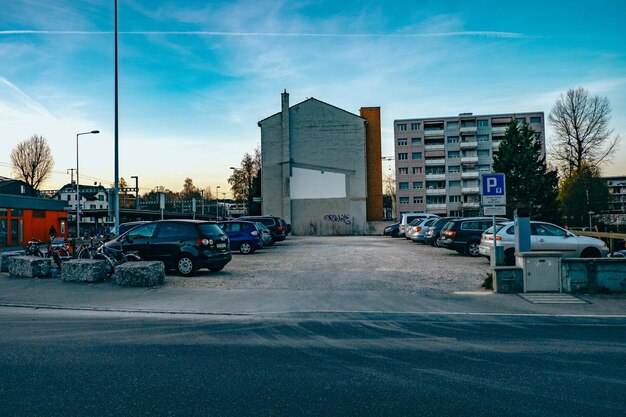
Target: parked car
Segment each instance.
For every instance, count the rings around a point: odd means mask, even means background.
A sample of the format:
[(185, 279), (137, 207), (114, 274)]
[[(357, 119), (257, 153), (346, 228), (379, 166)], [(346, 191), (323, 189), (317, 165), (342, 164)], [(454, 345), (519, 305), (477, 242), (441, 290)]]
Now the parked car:
[(272, 235), (274, 242), (283, 241), (286, 237), (285, 225), (284, 220), (278, 217), (274, 216), (245, 216), (240, 218), (240, 220), (243, 220), (263, 223), (270, 231)]
[(400, 222), (399, 236), (406, 236), (406, 231), (408, 226), (414, 219), (419, 218), (440, 217), (434, 214), (422, 212), (412, 212), (410, 213), (402, 213), (402, 216)]
[(386, 236), (390, 236), (393, 238), (395, 238), (399, 236), (399, 234), (400, 222), (397, 222), (384, 228), (383, 235)]
[(444, 217), (436, 219), (436, 222), (431, 225), (426, 233), (425, 242), (426, 243), (432, 246), (437, 246), (437, 242), (442, 230), (449, 221), (454, 220), (459, 218), (457, 217)]
[(421, 218), (416, 218), (410, 222), (405, 231), (405, 239), (410, 240), (414, 234), (415, 232), (416, 227), (417, 227), (423, 223), (428, 218), (419, 217)]
[(608, 257), (615, 258), (626, 258), (626, 250), (619, 250), (621, 251), (616, 251), (608, 255)]
[(256, 223), (257, 229), (258, 229), (261, 235), (261, 239), (263, 246), (270, 246), (274, 245), (274, 242), (270, 231), (263, 223), (257, 222)]
[[(603, 257), (608, 255), (609, 251), (608, 247), (602, 240), (585, 236), (579, 236), (554, 224), (537, 221), (530, 221), (530, 239), (531, 251), (551, 251), (562, 252), (563, 257), (582, 258)], [(514, 222), (506, 222), (496, 225), (496, 237), (498, 246), (502, 246), (504, 251), (504, 260), (506, 265), (515, 265), (515, 232)], [(481, 255), (489, 257), (494, 244), (493, 227), (489, 227), (482, 235), (479, 251)]]
[[(438, 246), (448, 249), (455, 250), (459, 253), (475, 257), (480, 255), (479, 249), (482, 233), (488, 228), (493, 225), (492, 217), (472, 217), (468, 218), (462, 218), (449, 221), (444, 228), (438, 242)], [(506, 222), (509, 220), (505, 218), (495, 217), (496, 222)]]
[(234, 220), (230, 221), (218, 222), (217, 223), (227, 235), (229, 239), (231, 251), (238, 251), (242, 254), (251, 254), (263, 246), (261, 233), (258, 228), (255, 222), (242, 220)]
[(418, 225), (414, 228), (414, 232), (411, 236), (411, 240), (424, 244), (426, 243), (426, 235), (430, 229), (430, 228), (439, 218), (426, 218)]
[(152, 260), (164, 262), (166, 269), (174, 269), (183, 276), (192, 276), (201, 268), (207, 268), (211, 271), (221, 271), (232, 258), (227, 235), (223, 231), (215, 222), (192, 220), (163, 220), (146, 223), (133, 228), (117, 238), (106, 243), (107, 246), (126, 252), (136, 252), (144, 260)]
[(129, 230), (141, 225), (146, 224), (151, 222), (149, 221), (133, 221), (135, 222), (131, 222), (121, 223), (119, 226), (119, 234), (120, 236), (125, 233)]

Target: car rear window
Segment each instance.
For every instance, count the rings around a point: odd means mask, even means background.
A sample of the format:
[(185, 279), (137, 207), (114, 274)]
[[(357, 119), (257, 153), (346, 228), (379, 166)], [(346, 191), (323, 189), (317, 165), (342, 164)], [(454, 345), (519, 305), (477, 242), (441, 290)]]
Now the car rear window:
[(158, 238), (174, 238), (193, 239), (197, 238), (197, 232), (195, 227), (193, 224), (185, 223), (163, 223), (158, 233)]
[(223, 234), (223, 232), (217, 224), (205, 223), (199, 225), (200, 231), (203, 236), (214, 236)]

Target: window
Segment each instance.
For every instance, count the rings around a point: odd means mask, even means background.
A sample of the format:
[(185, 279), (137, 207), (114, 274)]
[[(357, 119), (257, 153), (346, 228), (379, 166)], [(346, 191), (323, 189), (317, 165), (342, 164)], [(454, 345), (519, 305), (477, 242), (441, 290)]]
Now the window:
[(419, 181), (412, 183), (413, 189), (422, 189), (423, 187), (423, 182)]
[(461, 122), (461, 126), (462, 128), (469, 127), (476, 127), (476, 123), (475, 120), (465, 120)]
[(447, 129), (457, 129), (458, 127), (458, 122), (456, 121), (448, 121), (446, 125)]
[(409, 204), (409, 197), (399, 197), (399, 203), (402, 204)]
[(519, 118), (516, 118), (516, 123), (518, 124), (522, 124), (526, 123), (526, 119), (523, 117)]
[(147, 239), (152, 237), (158, 224), (159, 223), (151, 223), (141, 226), (137, 227), (128, 232), (127, 237), (131, 239)]
[(477, 126), (480, 127), (488, 127), (489, 125), (489, 121), (485, 119), (481, 119), (483, 120), (477, 120)]
[(477, 170), (480, 172), (491, 172), (491, 166), (489, 165), (477, 165)]
[(478, 142), (488, 142), (489, 140), (489, 135), (477, 135), (476, 140)]
[(406, 131), (407, 129), (407, 124), (405, 123), (403, 124), (398, 124), (397, 126), (397, 130), (402, 131)]
[(448, 166), (448, 172), (451, 173), (456, 173), (460, 172), (460, 166)]
[(33, 210), (32, 213), (32, 217), (35, 218), (45, 218), (46, 216), (46, 211), (44, 210)]
[(448, 187), (460, 187), (461, 184), (459, 180), (452, 180), (448, 182)]
[(407, 182), (399, 182), (399, 186), (398, 186), (400, 190), (405, 190), (409, 189), (409, 183)]
[(459, 158), (460, 156), (460, 152), (458, 151), (448, 151), (448, 158)]
[(399, 138), (397, 141), (397, 145), (400, 146), (404, 146), (408, 144), (408, 142), (406, 138)]
[(72, 196), (68, 194), (67, 196), (67, 200), (70, 201), (71, 201), (71, 198)]
[(487, 148), (487, 150), (478, 150), (477, 152), (477, 156), (482, 157), (488, 157), (490, 156), (490, 152)]
[(412, 160), (417, 160), (422, 159), (422, 153), (420, 152), (413, 152), (412, 155)]
[(23, 217), (23, 209), (11, 209), (11, 216), (14, 217)]
[(417, 196), (413, 197), (413, 203), (416, 204), (423, 204), (423, 196)]
[(414, 131), (418, 130), (420, 129), (420, 125), (422, 124), (418, 123), (411, 123), (411, 130)]
[(90, 204), (90, 209), (96, 209), (97, 207), (97, 205), (95, 204)]
[(421, 138), (412, 138), (411, 140), (411, 144), (414, 145), (421, 145), (422, 143), (422, 142)]
[(408, 168), (398, 168), (398, 171), (399, 175), (408, 175)]
[(414, 175), (418, 174), (422, 174), (423, 170), (422, 171), (422, 167), (413, 167), (412, 170), (412, 174)]
[(454, 144), (459, 143), (459, 137), (457, 136), (448, 136), (447, 141), (448, 144)]
[(456, 203), (461, 202), (461, 196), (457, 195), (453, 195), (449, 196), (449, 202), (452, 203)]
[(99, 195), (98, 198), (99, 201), (104, 201), (104, 197), (103, 195)]
[(399, 153), (398, 156), (398, 160), (407, 160), (408, 158), (408, 153)]
[(541, 117), (531, 117), (530, 120), (530, 124), (541, 124)]

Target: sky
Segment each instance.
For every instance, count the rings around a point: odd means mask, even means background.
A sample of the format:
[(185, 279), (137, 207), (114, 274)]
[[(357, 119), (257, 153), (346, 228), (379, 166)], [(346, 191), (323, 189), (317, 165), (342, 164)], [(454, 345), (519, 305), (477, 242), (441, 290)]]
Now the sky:
[[(288, 90), (291, 106), (312, 97), (357, 114), (361, 107), (380, 106), (382, 115), (382, 155), (393, 156), (393, 119), (451, 116), (464, 112), (479, 114), (543, 111), (547, 117), (559, 95), (579, 86), (608, 99), (613, 109), (610, 125), (623, 140), (611, 164), (603, 165), (603, 175), (626, 175), (626, 1), (512, 1), (420, 0), (409, 1), (189, 0), (118, 0), (119, 102), (119, 173), (131, 186), (138, 175), (141, 194), (160, 186), (179, 192), (188, 176), (197, 187), (231, 195), (227, 178), (246, 152), (252, 153), (261, 141), (257, 122), (280, 111), (280, 93)], [(114, 0), (11, 0), (0, 7), (0, 176), (11, 176), (10, 152), (18, 143), (36, 134), (47, 138), (55, 160), (54, 172), (42, 189), (57, 189), (70, 181), (69, 168), (76, 168), (76, 134), (98, 129), (100, 134), (79, 136), (80, 184), (100, 183), (108, 187), (114, 182)], [(548, 147), (553, 129), (546, 123)]]

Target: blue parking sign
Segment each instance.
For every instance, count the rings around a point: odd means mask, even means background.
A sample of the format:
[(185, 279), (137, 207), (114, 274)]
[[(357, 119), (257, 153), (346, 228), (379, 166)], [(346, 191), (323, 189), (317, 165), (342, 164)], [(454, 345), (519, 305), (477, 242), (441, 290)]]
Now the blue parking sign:
[(481, 175), (481, 189), (482, 203), (484, 206), (493, 205), (506, 205), (505, 174), (501, 173), (491, 173)]

